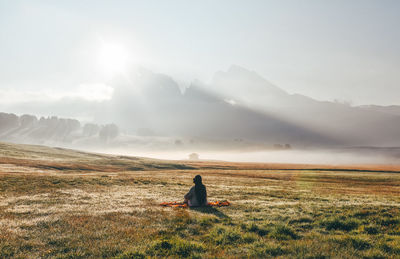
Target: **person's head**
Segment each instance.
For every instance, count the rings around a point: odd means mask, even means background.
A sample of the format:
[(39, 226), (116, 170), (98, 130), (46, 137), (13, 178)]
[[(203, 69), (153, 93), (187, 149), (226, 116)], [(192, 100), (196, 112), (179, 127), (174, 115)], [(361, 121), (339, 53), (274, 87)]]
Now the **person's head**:
[(195, 185), (202, 184), (202, 177), (200, 175), (196, 175), (193, 179), (193, 183), (197, 184)]

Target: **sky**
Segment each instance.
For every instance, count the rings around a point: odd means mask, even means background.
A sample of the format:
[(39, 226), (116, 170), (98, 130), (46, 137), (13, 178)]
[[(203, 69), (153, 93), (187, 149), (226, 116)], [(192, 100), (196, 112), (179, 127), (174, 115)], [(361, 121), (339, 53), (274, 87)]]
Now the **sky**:
[(112, 78), (131, 73), (133, 67), (142, 67), (171, 76), (182, 85), (188, 85), (195, 79), (208, 83), (216, 71), (226, 70), (233, 64), (255, 71), (277, 86), (291, 93), (300, 93), (319, 100), (337, 100), (357, 105), (365, 104), (400, 105), (400, 1), (378, 0), (343, 0), (327, 1), (283, 0), (279, 1), (255, 0), (250, 1), (224, 0), (187, 1), (181, 0), (157, 1), (153, 0), (141, 1), (14, 1), (0, 0), (0, 99), (2, 103), (13, 103), (44, 98), (80, 97), (92, 100), (107, 99), (112, 93)]

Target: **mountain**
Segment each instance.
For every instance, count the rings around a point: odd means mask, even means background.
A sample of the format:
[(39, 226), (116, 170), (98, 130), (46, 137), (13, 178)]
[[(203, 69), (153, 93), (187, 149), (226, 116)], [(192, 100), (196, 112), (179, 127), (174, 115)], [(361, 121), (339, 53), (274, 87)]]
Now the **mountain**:
[[(173, 79), (165, 75), (154, 73), (150, 71), (142, 71), (141, 76), (131, 84), (115, 87), (113, 98), (109, 104), (112, 110), (110, 119), (125, 129), (134, 130), (138, 128), (148, 128), (159, 135), (176, 136), (189, 138), (212, 139), (226, 141), (232, 141), (236, 139), (244, 139), (249, 141), (269, 144), (280, 143), (290, 143), (298, 146), (338, 144), (337, 140), (323, 134), (290, 122), (277, 116), (256, 110), (248, 106), (232, 104), (223, 97), (209, 91), (199, 82), (194, 82), (184, 93), (180, 92), (179, 87)], [(267, 89), (266, 94), (272, 89), (277, 96), (287, 94), (278, 88)], [(263, 78), (258, 78), (261, 84)], [(233, 83), (238, 79), (232, 78)]]
[(263, 113), (272, 114), (279, 118), (283, 119), (303, 128), (310, 129), (330, 137), (348, 145), (371, 145), (384, 146), (400, 145), (400, 118), (398, 115), (400, 110), (400, 106), (367, 108), (365, 107), (353, 107), (346, 104), (331, 102), (321, 102), (305, 96), (297, 94), (289, 94), (273, 85), (254, 72), (233, 65), (227, 72), (220, 72), (216, 73), (211, 83), (207, 88), (222, 98), (226, 96), (235, 102)]
[(12, 114), (0, 114), (0, 140), (21, 141), (28, 143), (58, 142), (69, 143), (96, 143), (105, 136), (109, 139), (116, 132), (120, 132), (117, 127), (103, 125), (115, 123), (124, 133), (124, 138), (119, 138), (118, 145), (124, 145), (128, 140), (135, 145), (146, 145), (150, 142), (163, 143), (176, 139), (178, 144), (183, 139), (213, 146), (227, 147), (234, 146), (271, 146), (275, 144), (289, 144), (295, 147), (328, 147), (365, 146), (400, 146), (400, 107), (364, 106), (355, 107), (335, 102), (323, 102), (298, 94), (291, 94), (274, 85), (253, 71), (237, 66), (233, 66), (226, 71), (216, 73), (208, 85), (196, 80), (183, 92), (173, 78), (166, 75), (142, 69), (131, 78), (113, 81), (114, 92), (110, 100), (95, 102), (80, 100), (65, 100), (61, 102), (41, 103), (41, 109), (70, 112), (70, 117), (77, 118), (84, 114), (84, 118), (90, 118), (98, 124), (82, 125), (79, 121), (51, 117), (38, 119), (34, 116), (23, 115), (19, 117)]
[(253, 71), (250, 71), (236, 65), (232, 65), (226, 72), (220, 71), (215, 74), (212, 80), (211, 86), (209, 89), (223, 98), (227, 98), (240, 100), (243, 104), (252, 104), (248, 106), (261, 105), (270, 106), (279, 104), (279, 100), (287, 97), (288, 95), (285, 91), (272, 84)]

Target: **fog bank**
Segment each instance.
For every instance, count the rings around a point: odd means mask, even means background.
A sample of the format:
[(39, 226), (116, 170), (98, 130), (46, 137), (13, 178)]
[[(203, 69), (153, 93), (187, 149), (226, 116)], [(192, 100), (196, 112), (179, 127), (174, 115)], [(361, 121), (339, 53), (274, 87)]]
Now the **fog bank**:
[[(242, 151), (208, 151), (196, 152), (199, 156), (199, 161), (205, 160), (210, 161), (216, 160), (220, 161), (239, 162), (281, 163), (296, 164), (323, 164), (332, 165), (371, 164), (400, 165), (400, 148), (384, 148), (377, 150), (374, 148), (352, 148), (350, 149), (320, 150), (265, 150), (241, 152)], [(127, 150), (115, 148), (116, 149), (108, 149), (106, 152), (111, 154), (122, 155), (146, 157), (159, 159), (176, 160), (189, 160), (189, 155), (193, 152), (181, 151), (161, 151), (147, 152), (131, 150)], [(104, 150), (94, 150), (90, 151), (105, 152)]]

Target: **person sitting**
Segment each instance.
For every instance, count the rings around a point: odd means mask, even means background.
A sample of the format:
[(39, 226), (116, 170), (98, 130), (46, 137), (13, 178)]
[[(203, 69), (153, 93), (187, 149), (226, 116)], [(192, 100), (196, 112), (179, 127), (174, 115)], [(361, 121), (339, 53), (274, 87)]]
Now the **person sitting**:
[(189, 207), (196, 207), (203, 206), (207, 205), (207, 194), (205, 184), (204, 186), (202, 182), (202, 178), (200, 175), (196, 175), (193, 179), (193, 183), (195, 184), (184, 197), (184, 203), (187, 203)]

